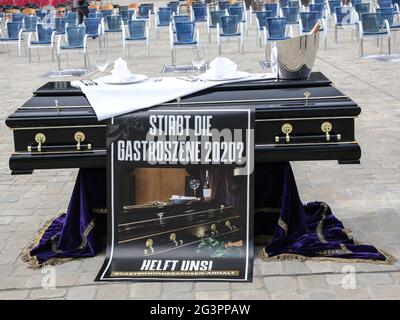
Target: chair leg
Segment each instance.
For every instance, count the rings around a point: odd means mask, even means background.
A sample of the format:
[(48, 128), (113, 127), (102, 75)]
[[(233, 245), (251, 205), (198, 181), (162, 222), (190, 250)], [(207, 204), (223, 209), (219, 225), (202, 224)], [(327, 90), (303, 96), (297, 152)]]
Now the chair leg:
[(57, 54), (58, 69), (59, 70), (61, 70), (61, 65), (60, 56), (61, 55)]
[(360, 53), (360, 57), (363, 57), (363, 40), (361, 37), (359, 45)]
[(54, 47), (51, 48), (52, 61), (54, 62)]
[(221, 43), (219, 43), (218, 46), (218, 53), (220, 56), (222, 52), (221, 47)]
[(389, 36), (388, 39), (388, 54), (391, 55), (391, 40)]
[(39, 48), (37, 48), (38, 60), (39, 62), (40, 60), (40, 55)]
[(208, 42), (211, 43), (211, 32), (209, 32), (208, 35)]
[(335, 24), (335, 33), (334, 34), (335, 38), (335, 42), (337, 45), (338, 41), (337, 32), (337, 27)]
[(149, 43), (148, 45), (147, 43), (147, 57), (149, 57), (150, 53)]
[(31, 62), (31, 50), (32, 49), (28, 48), (28, 58), (30, 64)]

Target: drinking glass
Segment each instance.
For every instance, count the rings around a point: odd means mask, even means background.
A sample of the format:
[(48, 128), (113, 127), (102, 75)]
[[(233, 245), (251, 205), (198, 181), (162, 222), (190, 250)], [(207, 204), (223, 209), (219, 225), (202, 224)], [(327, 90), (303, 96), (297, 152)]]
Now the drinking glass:
[(190, 179), (189, 181), (189, 185), (192, 190), (193, 188), (194, 196), (195, 198), (196, 196), (196, 189), (198, 189), (200, 185), (200, 181), (201, 180), (193, 178), (195, 179)]
[(200, 70), (203, 65), (204, 65), (205, 61), (204, 51), (203, 51), (202, 47), (195, 47), (193, 48), (192, 57), (192, 63), (195, 67), (197, 70), (198, 75), (200, 74)]
[(104, 50), (97, 50), (96, 55), (96, 61), (95, 61), (97, 69), (100, 71), (101, 75), (101, 79), (103, 79), (103, 74), (104, 72), (108, 67), (110, 63), (109, 56), (106, 50), (102, 49)]

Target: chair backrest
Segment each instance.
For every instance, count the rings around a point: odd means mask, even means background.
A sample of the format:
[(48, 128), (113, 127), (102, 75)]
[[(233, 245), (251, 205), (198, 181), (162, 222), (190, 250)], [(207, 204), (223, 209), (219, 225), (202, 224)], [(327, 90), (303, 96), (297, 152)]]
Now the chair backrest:
[(220, 17), (220, 27), (223, 35), (234, 35), (238, 33), (238, 25), (240, 20), (238, 15), (231, 15), (227, 16), (224, 16)]
[(67, 21), (66, 17), (54, 17), (54, 30), (55, 30), (57, 34), (64, 34), (65, 32), (66, 21)]
[(39, 42), (47, 42), (51, 41), (51, 38), (53, 31), (50, 24), (37, 24), (36, 26), (37, 38)]
[(325, 4), (325, 0), (314, 0), (314, 4)]
[(370, 11), (370, 7), (371, 7), (370, 3), (359, 3), (354, 5), (355, 9), (361, 19), (360, 15), (361, 16), (363, 14), (371, 12)]
[(263, 27), (268, 27), (266, 22), (267, 18), (273, 17), (273, 16), (271, 11), (260, 11), (255, 13), (256, 14), (256, 18), (258, 22), (259, 29), (263, 30)]
[(90, 35), (94, 35), (98, 36), (99, 34), (99, 30), (98, 30), (100, 23), (101, 25), (101, 19), (103, 18), (86, 18), (85, 17), (84, 22), (86, 29), (86, 34)]
[(351, 24), (352, 22), (352, 17), (353, 11), (352, 7), (346, 7), (342, 6), (344, 7), (335, 7), (335, 11), (337, 22), (340, 24)]
[(287, 6), (290, 7), (295, 7), (299, 8), (300, 6), (299, 1), (295, 0), (290, 0), (287, 2)]
[(364, 34), (365, 32), (370, 33), (374, 33), (379, 32), (380, 27), (379, 23), (380, 19), (380, 13), (365, 13), (361, 15), (360, 19), (362, 24)]
[(24, 26), (25, 30), (29, 32), (33, 32), (36, 31), (36, 26), (39, 20), (39, 17), (35, 16), (24, 16)]
[(73, 47), (83, 46), (84, 42), (84, 38), (86, 33), (86, 29), (85, 26), (81, 25), (75, 26), (68, 26), (66, 29), (66, 36), (67, 42), (69, 46), (75, 46)]
[(302, 31), (305, 32), (310, 32), (315, 25), (318, 21), (318, 17), (319, 13), (316, 11), (311, 11), (309, 12), (300, 12), (300, 18), (302, 23), (303, 29)]
[(146, 27), (146, 20), (140, 19), (136, 20), (129, 20), (128, 23), (128, 34), (130, 39), (138, 40), (146, 37), (145, 31)]
[(276, 17), (278, 12), (278, 4), (276, 3), (267, 3), (263, 6), (265, 7), (265, 11), (270, 11), (271, 13), (271, 17)]
[(235, 6), (231, 6), (227, 8), (230, 16), (237, 16), (239, 17), (239, 21), (242, 21), (244, 16), (243, 13), (244, 13), (243, 8), (242, 6), (234, 7)]
[(129, 20), (131, 20), (134, 14), (134, 10), (122, 10), (121, 9), (120, 14), (122, 18), (122, 20), (126, 25)]
[(285, 38), (286, 24), (286, 19), (281, 17), (271, 17), (273, 18), (268, 18), (267, 21), (268, 38), (279, 39), (283, 39)]
[(176, 22), (175, 24), (176, 32), (176, 36), (177, 42), (182, 43), (187, 43), (192, 42), (194, 41), (195, 27), (195, 22)]
[(207, 6), (205, 5), (197, 5), (192, 7), (194, 16), (194, 20), (197, 21), (202, 21), (206, 20), (207, 12)]
[(107, 16), (111, 16), (113, 12), (113, 10), (111, 9), (104, 9), (100, 10), (100, 12), (103, 16), (105, 19)]
[(100, 12), (98, 13), (89, 13), (88, 18), (103, 18), (103, 14)]
[(35, 13), (38, 18), (41, 19), (46, 15), (46, 12), (42, 11), (44, 10), (38, 9), (37, 9)]
[(351, 0), (351, 4), (353, 7), (357, 4), (359, 4), (363, 2), (363, 0)]
[(172, 2), (167, 3), (167, 7), (173, 12), (171, 13), (178, 14), (179, 8), (179, 2), (174, 2), (170, 1)]
[(298, 19), (299, 7), (284, 7), (280, 10), (282, 10), (283, 17), (287, 18), (286, 19), (286, 24), (294, 24), (298, 22)]
[(218, 1), (218, 9), (220, 10), (224, 10), (228, 9), (228, 8), (230, 5), (231, 4), (227, 1)]
[(177, 16), (173, 16), (174, 23), (181, 22), (190, 22), (190, 17), (187, 15), (175, 15)]
[(220, 23), (220, 17), (222, 16), (226, 16), (226, 14), (227, 14), (225, 10), (213, 10), (215, 11), (210, 11), (210, 24), (212, 27), (216, 27), (217, 23)]
[(382, 27), (384, 26), (384, 21), (387, 20), (389, 24), (389, 26), (392, 26), (394, 22), (394, 8), (390, 7), (385, 7), (381, 8), (376, 8), (376, 12), (380, 14), (379, 17), (379, 26)]
[(171, 20), (172, 12), (170, 8), (163, 8), (163, 10), (157, 12), (159, 25), (164, 26), (168, 26)]
[(380, 9), (381, 8), (392, 8), (393, 6), (393, 1), (391, 0), (378, 0), (377, 3)]
[(93, 8), (89, 8), (89, 13), (97, 13), (98, 9), (97, 7), (91, 7)]
[(231, 7), (242, 7), (243, 5), (244, 4), (240, 1), (235, 1), (237, 2), (230, 2), (229, 5)]
[(281, 8), (287, 7), (288, 5), (288, 0), (279, 0), (279, 4)]
[(18, 39), (20, 30), (22, 29), (22, 21), (10, 21), (6, 23), (7, 30), (7, 34), (9, 39)]
[(313, 3), (315, 4), (310, 4), (309, 7), (309, 11), (314, 11), (318, 12), (318, 18), (321, 19), (323, 15), (324, 9), (324, 4), (319, 4)]
[(148, 19), (149, 17), (150, 12), (151, 8), (151, 5), (149, 4), (142, 4), (140, 5), (139, 6), (139, 14), (141, 18), (143, 18)]
[(329, 9), (332, 14), (335, 12), (335, 8), (338, 7), (342, 7), (342, 1), (340, 0), (329, 0), (328, 3)]
[(111, 15), (106, 17), (107, 25), (107, 30), (112, 31), (121, 31), (122, 29), (122, 19), (121, 15)]
[(20, 13), (12, 13), (11, 16), (11, 21), (18, 22), (22, 22), (24, 18), (24, 14)]
[(73, 26), (77, 24), (77, 13), (75, 12), (68, 12), (66, 16), (67, 22), (69, 26)]

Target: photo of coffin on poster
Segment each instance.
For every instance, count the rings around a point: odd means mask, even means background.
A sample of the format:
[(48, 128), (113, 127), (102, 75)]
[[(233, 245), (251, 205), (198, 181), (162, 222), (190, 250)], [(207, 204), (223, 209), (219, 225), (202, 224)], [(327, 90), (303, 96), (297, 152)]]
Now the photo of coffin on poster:
[(236, 191), (245, 188), (246, 177), (234, 175), (234, 169), (228, 168), (217, 168), (188, 170), (179, 168), (136, 168), (127, 179), (126, 205), (121, 208), (121, 222), (118, 226), (118, 244), (128, 248), (130, 252), (135, 251), (136, 256), (151, 257), (159, 257), (170, 256), (172, 250), (176, 258), (188, 256), (188, 250), (193, 258), (242, 256), (243, 252), (244, 237), (242, 227), (246, 223), (240, 219), (246, 218), (246, 214), (240, 214), (245, 208), (240, 207), (246, 202), (238, 198), (245, 193)]

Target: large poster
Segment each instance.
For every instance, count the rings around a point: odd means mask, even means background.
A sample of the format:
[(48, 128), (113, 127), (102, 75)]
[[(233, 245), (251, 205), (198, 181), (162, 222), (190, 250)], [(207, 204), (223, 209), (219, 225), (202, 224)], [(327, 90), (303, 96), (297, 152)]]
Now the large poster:
[(254, 114), (251, 109), (206, 107), (198, 108), (178, 107), (157, 108), (116, 117), (111, 120), (107, 133), (108, 167), (108, 241), (106, 259), (97, 277), (96, 281), (129, 280), (204, 280), (251, 281), (253, 261), (253, 170), (254, 164), (253, 125)]

